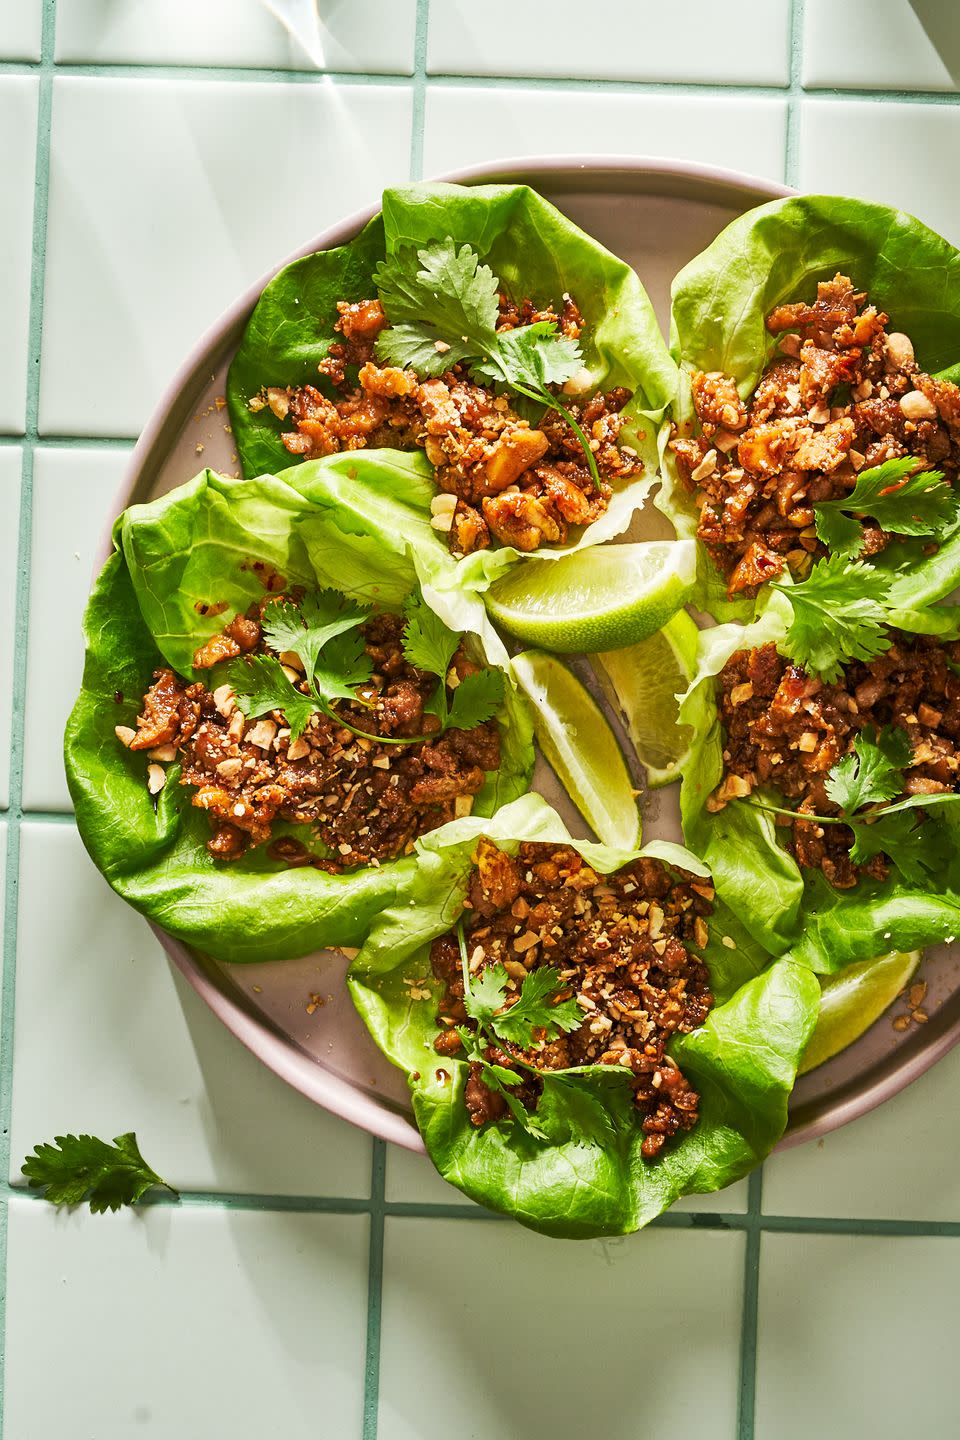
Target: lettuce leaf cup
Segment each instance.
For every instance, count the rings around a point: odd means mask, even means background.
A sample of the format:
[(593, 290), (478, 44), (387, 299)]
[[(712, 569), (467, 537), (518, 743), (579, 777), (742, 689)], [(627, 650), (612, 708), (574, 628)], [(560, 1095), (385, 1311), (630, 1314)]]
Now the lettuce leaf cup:
[(416, 866), (413, 836), (460, 813), (490, 814), (528, 789), (534, 762), (531, 719), (507, 674), (488, 662), (480, 639), (451, 634), (422, 597), (412, 560), (385, 565), (375, 543), (337, 550), (342, 531), (281, 479), (230, 480), (208, 471), (157, 501), (129, 508), (114, 525), (114, 550), (93, 589), (84, 622), (87, 647), (83, 684), (64, 737), (66, 769), (82, 841), (113, 888), (146, 917), (205, 954), (234, 962), (289, 958), (317, 948), (360, 945), (373, 918), (409, 884)]
[[(941, 599), (960, 584), (960, 486), (960, 391), (950, 377), (960, 355), (960, 252), (912, 216), (888, 207), (843, 197), (808, 195), (769, 202), (736, 219), (677, 275), (672, 288), (671, 348), (680, 370), (672, 437), (663, 444), (664, 482), (656, 500), (682, 536), (697, 536), (700, 553), (698, 605), (719, 620), (750, 620), (769, 580), (804, 580), (818, 556), (872, 557), (902, 591), (900, 604), (918, 608)], [(925, 564), (931, 548), (937, 548), (937, 564)]]
[(623, 534), (652, 485), (658, 462), (658, 432), (676, 385), (676, 371), (638, 276), (527, 186), (421, 184), (385, 191), (382, 212), (348, 245), (297, 260), (265, 287), (229, 370), (227, 401), (244, 474), (274, 473), (333, 454), (376, 453), (382, 478), (392, 466), (416, 489), (407, 461), (417, 457), (416, 477), (430, 480), (431, 520), (466, 589), (483, 590), (525, 553), (555, 556)]
[(786, 957), (773, 962), (722, 904), (715, 904), (707, 869), (680, 846), (655, 842), (641, 851), (619, 851), (574, 839), (541, 797), (528, 794), (488, 819), (468, 817), (417, 841), (418, 867), (408, 891), (379, 917), (347, 976), (352, 997), (379, 1047), (408, 1075), (416, 1121), (439, 1174), (472, 1199), (549, 1235), (580, 1238), (627, 1233), (648, 1223), (682, 1195), (714, 1191), (740, 1178), (764, 1158), (782, 1134), (797, 1066), (818, 1015), (820, 988), (810, 969)]
[[(681, 809), (685, 841), (710, 869), (719, 896), (768, 954), (790, 956), (824, 975), (893, 950), (907, 952), (954, 940), (960, 929), (960, 607), (940, 606), (921, 612), (876, 612), (877, 619), (863, 621), (875, 577), (863, 566), (847, 568), (847, 590), (833, 615), (817, 610), (805, 641), (799, 618), (803, 585), (766, 595), (756, 620), (746, 626), (729, 623), (701, 632), (695, 678), (680, 704), (679, 718), (695, 735), (682, 780)], [(828, 651), (829, 640), (838, 632), (850, 649)]]

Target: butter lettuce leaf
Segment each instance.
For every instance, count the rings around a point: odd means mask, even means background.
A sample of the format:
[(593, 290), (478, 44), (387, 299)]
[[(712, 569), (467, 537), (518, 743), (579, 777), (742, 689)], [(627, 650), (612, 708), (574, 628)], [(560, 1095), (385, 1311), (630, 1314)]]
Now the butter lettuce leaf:
[[(672, 285), (671, 350), (680, 370), (672, 417), (686, 434), (696, 427), (689, 380), (693, 370), (721, 370), (735, 377), (742, 398), (750, 397), (778, 340), (766, 330), (765, 317), (778, 303), (815, 298), (817, 283), (844, 272), (890, 319), (890, 329), (910, 335), (920, 367), (936, 375), (955, 365), (960, 354), (960, 251), (905, 211), (840, 196), (802, 195), (773, 201), (750, 210), (727, 226), (714, 241), (679, 272)], [(914, 609), (942, 598), (960, 584), (960, 530), (954, 528), (931, 563), (923, 563), (922, 542), (896, 539), (879, 561), (903, 582), (895, 603)], [(700, 545), (698, 604), (719, 620), (751, 620), (756, 602), (743, 597), (727, 601), (725, 581)], [(683, 537), (695, 534), (698, 513), (664, 442), (663, 485), (655, 500)]]
[[(388, 1058), (407, 1072), (415, 1115), (430, 1156), (441, 1175), (471, 1198), (548, 1235), (582, 1237), (628, 1233), (648, 1223), (682, 1195), (709, 1192), (734, 1182), (761, 1161), (783, 1132), (796, 1067), (819, 1010), (819, 986), (808, 968), (785, 958), (770, 965), (769, 956), (721, 904), (710, 923), (710, 940), (705, 952), (717, 1003), (703, 1028), (674, 1042), (671, 1052), (702, 1094), (701, 1117), (694, 1130), (671, 1141), (662, 1159), (652, 1166), (640, 1157), (641, 1134), (625, 1080), (601, 1065), (552, 1073), (544, 1079), (544, 1093), (535, 1117), (540, 1135), (531, 1135), (510, 1119), (477, 1130), (463, 1104), (468, 1065), (433, 1051), (440, 986), (429, 969), (430, 942), (453, 926), (461, 914), (477, 838), (484, 834), (512, 853), (524, 839), (573, 844), (597, 870), (607, 874), (638, 854), (571, 839), (559, 818), (539, 796), (527, 794), (485, 821), (470, 816), (418, 841), (418, 869), (409, 890), (380, 916), (347, 976), (351, 994), (370, 1031)], [(680, 846), (654, 842), (641, 852), (702, 875), (704, 867)]]
[[(168, 665), (192, 679), (194, 650), (271, 587), (298, 585), (309, 591), (333, 587), (360, 601), (380, 600), (376, 551), (358, 553), (342, 572), (324, 549), (313, 553), (308, 529), (315, 512), (303, 496), (273, 477), (237, 482), (207, 471), (177, 491), (123, 513), (115, 527), (115, 549), (95, 585), (85, 616), (86, 658), (82, 687), (66, 728), (65, 767), (82, 840), (111, 886), (145, 916), (200, 951), (227, 961), (256, 961), (293, 957), (321, 947), (360, 945), (374, 916), (411, 880), (417, 862), (411, 857), (332, 876), (310, 867), (292, 869), (268, 859), (263, 846), (230, 863), (216, 862), (205, 847), (211, 833), (207, 817), (190, 804), (191, 791), (179, 785), (179, 765), (173, 764), (155, 804), (146, 787), (146, 756), (125, 749), (113, 731), (117, 724), (133, 725), (154, 670)], [(486, 815), (527, 790), (533, 767), (532, 727), (522, 698), (509, 683), (497, 716), (503, 761), (474, 800), (477, 814)], [(415, 567), (407, 560), (405, 589), (395, 573), (382, 603), (398, 608), (417, 583)], [(479, 639), (472, 642), (480, 659), (485, 658)], [(288, 829), (303, 838), (303, 826)]]

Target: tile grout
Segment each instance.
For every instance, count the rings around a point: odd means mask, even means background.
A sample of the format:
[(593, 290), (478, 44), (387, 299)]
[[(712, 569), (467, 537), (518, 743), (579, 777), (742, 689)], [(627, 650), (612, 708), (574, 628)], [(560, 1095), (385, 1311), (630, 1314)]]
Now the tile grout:
[(422, 179), (423, 169), (424, 135), (426, 98), (427, 51), (428, 41), (430, 0), (417, 0), (414, 65), (413, 98), (411, 120), (410, 180)]
[(787, 185), (796, 187), (799, 171), (799, 157), (802, 84), (804, 19), (804, 0), (791, 0), (789, 42), (789, 79), (785, 136), (784, 179)]
[(748, 1181), (748, 1200), (746, 1216), (740, 1346), (737, 1436), (739, 1440), (753, 1440), (755, 1423), (756, 1362), (761, 1231), (760, 1224), (762, 1217), (762, 1166), (750, 1174)]
[(382, 1325), (382, 1307), (386, 1149), (384, 1140), (374, 1139), (372, 1151), (369, 1236), (369, 1253), (365, 1353), (363, 1384), (362, 1440), (377, 1440), (379, 1408), (379, 1391)]
[[(33, 458), (37, 439), (50, 159), (56, 0), (43, 0), (37, 119), (25, 408), (25, 429), (22, 446), (14, 635), (14, 652), (10, 748), (9, 807), (5, 814), (8, 828), (4, 898), (4, 939), (0, 993), (0, 1174), (5, 1182), (9, 1176), (12, 1102), (12, 1047), (14, 1020), (21, 815), (25, 720), (26, 658), (31, 572)], [(4, 1370), (6, 1335), (6, 1307), (7, 1231), (5, 1223), (0, 1234), (0, 1393), (0, 1440), (4, 1429)]]

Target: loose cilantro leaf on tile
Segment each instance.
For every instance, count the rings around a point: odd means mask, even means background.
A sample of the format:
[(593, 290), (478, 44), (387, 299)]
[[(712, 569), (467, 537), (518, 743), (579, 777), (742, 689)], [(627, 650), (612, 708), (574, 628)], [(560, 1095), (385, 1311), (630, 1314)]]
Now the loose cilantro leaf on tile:
[(864, 526), (857, 516), (868, 515), (885, 531), (899, 535), (940, 537), (955, 524), (960, 514), (960, 494), (945, 483), (942, 471), (929, 470), (911, 474), (918, 462), (909, 455), (860, 472), (854, 490), (848, 495), (816, 504), (814, 508), (817, 535), (837, 556), (852, 557), (862, 550)]
[(177, 1197), (178, 1192), (144, 1162), (133, 1132), (116, 1137), (112, 1144), (87, 1134), (55, 1136), (55, 1142), (38, 1144), (22, 1164), (22, 1171), (32, 1187), (44, 1190), (44, 1198), (56, 1205), (75, 1205), (87, 1200), (92, 1212), (116, 1211), (125, 1205), (135, 1205), (151, 1188), (164, 1187)]

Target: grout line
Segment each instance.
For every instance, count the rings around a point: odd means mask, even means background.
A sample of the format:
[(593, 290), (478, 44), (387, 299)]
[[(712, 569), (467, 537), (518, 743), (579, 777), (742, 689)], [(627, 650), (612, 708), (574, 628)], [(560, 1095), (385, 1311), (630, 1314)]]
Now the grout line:
[[(460, 1220), (510, 1225), (510, 1218), (472, 1204), (399, 1201), (371, 1198), (182, 1190), (179, 1200), (159, 1189), (145, 1196), (137, 1207), (171, 1207), (181, 1209), (217, 1208), (222, 1210), (379, 1216), (383, 1219)], [(753, 1209), (743, 1212), (669, 1211), (649, 1222), (652, 1229), (712, 1230), (747, 1235), (779, 1234), (833, 1236), (848, 1238), (960, 1239), (960, 1221), (922, 1221), (876, 1218), (764, 1215)], [(0, 1181), (0, 1204), (13, 1198), (30, 1203), (46, 1203), (40, 1193), (22, 1184), (11, 1185), (7, 1179)], [(759, 1174), (748, 1183), (757, 1188)], [(385, 1143), (376, 1139), (375, 1147)]]
[(753, 1440), (755, 1421), (756, 1365), (759, 1277), (761, 1233), (759, 1223), (762, 1213), (762, 1167), (751, 1173), (748, 1182), (748, 1206), (745, 1218), (747, 1222), (744, 1261), (737, 1432), (738, 1440)]
[[(19, 808), (18, 816), (21, 826), (26, 823), (33, 824), (74, 825), (76, 817), (74, 811), (45, 811)], [(6, 812), (0, 812), (0, 819), (4, 816)]]
[[(256, 83), (288, 83), (314, 85), (317, 81), (351, 85), (381, 84), (385, 86), (410, 85), (411, 73), (399, 71), (367, 72), (308, 69), (180, 64), (176, 63), (98, 62), (74, 62), (61, 60), (56, 62), (56, 74), (62, 77), (152, 80), (165, 81), (182, 79), (201, 82), (220, 81)], [(17, 64), (10, 67), (20, 73), (38, 69), (37, 65)], [(7, 66), (0, 63), (0, 74), (5, 73)]]
[[(21, 810), (24, 748), (27, 634), (30, 594), (33, 462), (37, 438), (50, 158), (56, 0), (43, 0), (41, 55), (39, 73), (34, 203), (30, 287), (28, 367), (26, 376), (25, 429), (22, 454), (14, 643), (7, 850), (5, 883), (3, 968), (0, 986), (0, 1176), (6, 1183), (9, 1173), (12, 1096), (12, 1049), (15, 993)], [(3, 1432), (3, 1392), (6, 1315), (6, 1227), (0, 1238), (0, 1438)]]
[[(34, 442), (40, 448), (62, 449), (81, 448), (130, 448), (136, 444), (138, 437), (83, 436), (43, 435), (38, 434)], [(25, 444), (28, 438), (24, 435), (0, 435), (0, 447), (13, 447)]]
[(362, 1440), (377, 1440), (378, 1424), (382, 1318), (383, 1256), (384, 1248), (384, 1213), (386, 1150), (384, 1140), (375, 1139), (373, 1143), (370, 1207), (369, 1258), (363, 1405)]
[(414, 51), (414, 73), (411, 130), (410, 180), (420, 180), (423, 174), (424, 129), (426, 97), (426, 74), (430, 0), (417, 0), (416, 23)]
[(799, 157), (802, 84), (804, 19), (804, 0), (791, 0), (789, 47), (789, 84), (785, 138), (784, 181), (787, 185), (796, 186), (799, 178)]

